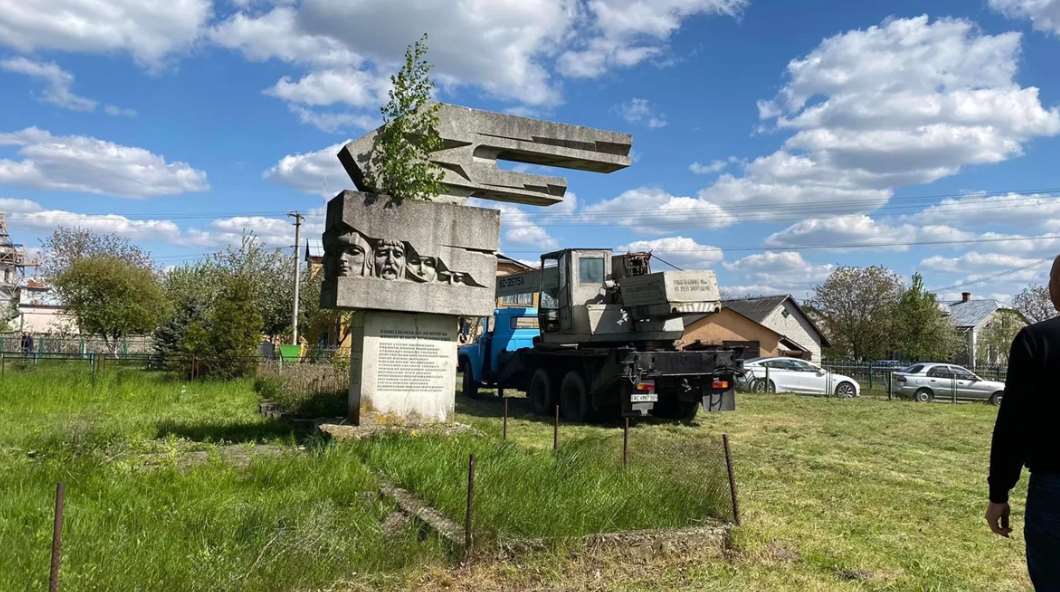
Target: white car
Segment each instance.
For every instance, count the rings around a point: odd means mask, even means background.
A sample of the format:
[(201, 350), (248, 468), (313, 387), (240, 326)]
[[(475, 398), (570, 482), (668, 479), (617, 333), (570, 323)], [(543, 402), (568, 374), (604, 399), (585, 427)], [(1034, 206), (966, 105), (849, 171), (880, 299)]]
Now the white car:
[(755, 392), (787, 392), (811, 394), (824, 394), (847, 398), (860, 396), (860, 384), (850, 377), (832, 372), (804, 360), (785, 357), (753, 358), (744, 362), (744, 375), (742, 380), (744, 387)]

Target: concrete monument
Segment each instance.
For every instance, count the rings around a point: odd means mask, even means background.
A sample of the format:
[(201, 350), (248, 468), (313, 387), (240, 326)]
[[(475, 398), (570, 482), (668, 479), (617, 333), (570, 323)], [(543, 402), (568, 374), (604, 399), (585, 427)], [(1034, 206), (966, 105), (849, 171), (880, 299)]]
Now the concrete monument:
[(358, 425), (363, 414), (372, 414), (375, 420), (397, 423), (449, 422), (454, 411), (458, 321), (460, 317), (492, 316), (495, 304), (496, 254), (499, 242), (499, 210), (461, 206), (468, 196), (547, 206), (562, 200), (567, 186), (563, 178), (499, 170), (497, 159), (609, 173), (629, 165), (630, 135), (476, 110), (444, 104), (439, 109), (439, 132), (446, 146), (429, 157), (443, 172), (443, 193), (436, 202), (391, 199), (370, 186), (364, 172), (371, 157), (377, 131), (344, 146), (337, 155), (359, 191), (344, 191), (328, 202), (323, 240), (325, 259), (321, 306), (359, 311), (351, 328), (351, 376), (349, 416)]

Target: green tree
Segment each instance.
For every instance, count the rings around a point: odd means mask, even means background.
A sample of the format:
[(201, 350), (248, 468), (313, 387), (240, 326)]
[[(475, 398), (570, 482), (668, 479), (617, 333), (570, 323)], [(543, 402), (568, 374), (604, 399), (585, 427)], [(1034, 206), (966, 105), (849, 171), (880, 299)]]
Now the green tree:
[(43, 277), (50, 281), (59, 275), (78, 259), (94, 256), (108, 256), (124, 261), (134, 266), (151, 269), (153, 265), (150, 256), (137, 245), (125, 238), (113, 233), (97, 233), (81, 228), (57, 227), (48, 238), (42, 241), (43, 256), (40, 270)]
[(1007, 365), (1010, 347), (1016, 335), (1027, 323), (1019, 311), (1002, 309), (996, 312), (993, 317), (980, 332), (976, 345), (976, 366)]
[(261, 330), (268, 336), (281, 336), (291, 331), (291, 313), (293, 306), (293, 294), (294, 264), (289, 252), (266, 247), (250, 233), (244, 235), (238, 246), (231, 245), (214, 255), (203, 272), (209, 281), (221, 286), (222, 279), (231, 276), (240, 276), (248, 281), (253, 302), (261, 317), (262, 323)]
[(92, 255), (76, 259), (52, 280), (60, 300), (68, 313), (74, 317), (81, 332), (100, 336), (113, 354), (117, 355), (121, 340), (130, 335), (141, 335), (152, 331), (163, 314), (166, 302), (159, 284), (152, 271), (116, 256), (102, 255)]
[(1022, 313), (1031, 323), (1035, 323), (1053, 318), (1057, 315), (1057, 311), (1052, 302), (1048, 287), (1044, 285), (1033, 285), (1025, 288), (1013, 298), (1013, 307)]
[(881, 266), (862, 268), (845, 266), (836, 268), (822, 285), (818, 286), (810, 303), (824, 321), (826, 332), (832, 344), (832, 352), (839, 355), (852, 357), (859, 360), (883, 358), (889, 354), (893, 325), (893, 316), (902, 287), (899, 277), (888, 269)]
[(442, 170), (429, 160), (429, 155), (442, 148), (443, 144), (437, 129), (439, 105), (431, 102), (433, 84), (429, 77), (431, 66), (426, 60), (428, 35), (424, 34), (416, 43), (407, 49), (404, 64), (400, 71), (391, 77), (392, 88), (389, 92), (389, 100), (381, 109), (383, 124), (377, 134), (366, 172), (366, 179), (373, 190), (390, 195), (396, 201), (407, 199), (431, 200), (440, 193)]
[(925, 290), (922, 276), (918, 272), (912, 276), (911, 285), (906, 289), (902, 290), (895, 307), (893, 319), (893, 346), (898, 356), (905, 360), (914, 361), (947, 360), (952, 359), (959, 346), (960, 337), (940, 305), (935, 294)]
[(234, 378), (253, 373), (257, 363), (257, 349), (261, 339), (262, 319), (255, 302), (253, 285), (249, 278), (236, 274), (227, 277), (207, 318), (191, 320), (184, 331), (180, 347), (184, 365), (194, 360), (198, 375), (220, 378)]

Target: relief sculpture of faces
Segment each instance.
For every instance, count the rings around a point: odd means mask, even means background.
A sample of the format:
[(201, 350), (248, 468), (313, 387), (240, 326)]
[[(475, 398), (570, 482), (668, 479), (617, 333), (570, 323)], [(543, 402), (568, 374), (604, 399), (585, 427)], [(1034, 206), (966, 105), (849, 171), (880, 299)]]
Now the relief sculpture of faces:
[(431, 256), (421, 256), (409, 243), (405, 243), (407, 275), (408, 279), (418, 282), (427, 283), (434, 282), (438, 277), (438, 258)]
[(347, 277), (368, 277), (372, 275), (373, 260), (368, 242), (360, 233), (348, 226), (343, 225), (324, 234), (325, 261), (325, 275), (330, 278)]
[(406, 253), (404, 243), (395, 240), (381, 239), (376, 242), (374, 250), (374, 265), (376, 277), (387, 280), (405, 280), (406, 264)]

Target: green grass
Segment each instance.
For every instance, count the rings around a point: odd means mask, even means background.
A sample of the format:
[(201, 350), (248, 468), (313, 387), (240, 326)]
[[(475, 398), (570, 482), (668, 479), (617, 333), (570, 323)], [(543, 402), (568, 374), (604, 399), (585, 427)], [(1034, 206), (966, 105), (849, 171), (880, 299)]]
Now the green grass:
[[(446, 552), (433, 537), (420, 542), (416, 529), (408, 526), (387, 533), (382, 524), (394, 507), (379, 498), (375, 478), (351, 450), (308, 440), (300, 450), (291, 429), (256, 415), (257, 398), (247, 381), (178, 383), (161, 374), (118, 368), (101, 373), (93, 386), (90, 373), (68, 366), (8, 371), (0, 385), (0, 535), (5, 551), (0, 554), (0, 590), (45, 589), (47, 581), (55, 482), (62, 481), (67, 488), (62, 582), (64, 590), (301, 590), (329, 586), (356, 573), (367, 588), (375, 588), (412, 567), (446, 560)], [(228, 453), (235, 449), (243, 463), (233, 463)]]
[[(352, 445), (320, 445), (256, 414), (257, 397), (249, 382), (181, 384), (156, 374), (110, 369), (92, 381), (85, 368), (32, 371), (7, 368), (0, 392), (0, 590), (42, 589), (46, 578), (54, 484), (59, 479), (68, 485), (63, 590), (150, 590), (473, 589), (802, 591), (895, 590), (979, 591), (1028, 590), (1021, 536), (1006, 541), (989, 533), (982, 518), (990, 432), (997, 409), (981, 404), (954, 405), (773, 395), (739, 395), (736, 413), (699, 416), (697, 426), (642, 421), (630, 432), (635, 474), (643, 474), (626, 501), (606, 496), (619, 480), (621, 430), (615, 426), (563, 425), (560, 452), (553, 457), (551, 421), (531, 416), (523, 400), (513, 400), (508, 447), (498, 446), (500, 403), (459, 398), (457, 419), (484, 433), (442, 441), (426, 436)], [(386, 537), (381, 523), (391, 506), (375, 497), (372, 468), (414, 487), (453, 516), (461, 516), (467, 452), (478, 454), (478, 524), (490, 534), (570, 534), (659, 520), (677, 524), (726, 509), (666, 498), (656, 481), (686, 497), (718, 473), (717, 436), (731, 434), (744, 520), (727, 551), (694, 546), (675, 552), (542, 552), (514, 560), (457, 567), (434, 538), (420, 542), (410, 527)], [(224, 441), (241, 450), (280, 449), (285, 456), (255, 455), (246, 468), (226, 460)], [(1022, 529), (1024, 484), (1013, 495), (1014, 527)], [(186, 463), (190, 453), (207, 455), (204, 463)], [(640, 501), (663, 498), (659, 509)]]
[(728, 516), (728, 492), (716, 443), (702, 451), (715, 461), (695, 471), (661, 471), (657, 463), (643, 462), (643, 455), (635, 455), (627, 470), (621, 466), (621, 435), (613, 434), (582, 438), (563, 444), (557, 453), (498, 442), (496, 438), (471, 435), (406, 437), (396, 436), (376, 438), (356, 445), (368, 463), (402, 487), (414, 491), (455, 520), (462, 520), (466, 512), (466, 479), (469, 454), (476, 454), (475, 507), (475, 530), (477, 538), (564, 537), (638, 529), (683, 527), (701, 524), (711, 518)]

